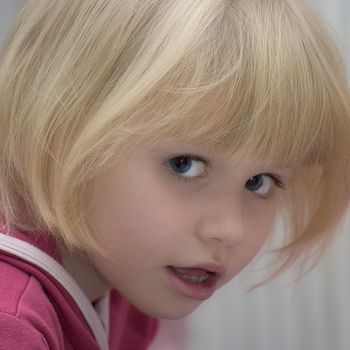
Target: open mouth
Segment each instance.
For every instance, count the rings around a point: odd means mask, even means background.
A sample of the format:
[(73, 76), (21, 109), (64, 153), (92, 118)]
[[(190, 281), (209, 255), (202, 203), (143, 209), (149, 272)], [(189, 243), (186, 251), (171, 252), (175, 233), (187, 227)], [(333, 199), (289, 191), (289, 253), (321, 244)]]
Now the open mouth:
[(173, 272), (175, 274), (181, 279), (188, 282), (196, 284), (204, 284), (209, 283), (210, 280), (214, 279), (210, 277), (215, 277), (215, 273), (209, 271), (204, 269), (198, 268), (187, 268), (169, 267)]
[(214, 293), (217, 288), (217, 283), (220, 277), (218, 273), (208, 270), (204, 268), (185, 268), (170, 266), (168, 266), (167, 269), (172, 285), (178, 293), (186, 297), (199, 300), (203, 300), (207, 299)]

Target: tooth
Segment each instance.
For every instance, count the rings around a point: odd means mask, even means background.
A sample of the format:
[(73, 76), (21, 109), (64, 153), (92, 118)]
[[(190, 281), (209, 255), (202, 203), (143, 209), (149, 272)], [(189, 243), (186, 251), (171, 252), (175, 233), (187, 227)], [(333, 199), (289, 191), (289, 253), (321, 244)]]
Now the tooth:
[(206, 281), (208, 279), (209, 275), (208, 274), (204, 276), (203, 275), (200, 279), (200, 282)]
[(201, 283), (207, 280), (209, 276), (209, 275), (207, 272), (205, 275), (201, 276), (185, 275), (181, 275), (181, 278), (192, 283)]

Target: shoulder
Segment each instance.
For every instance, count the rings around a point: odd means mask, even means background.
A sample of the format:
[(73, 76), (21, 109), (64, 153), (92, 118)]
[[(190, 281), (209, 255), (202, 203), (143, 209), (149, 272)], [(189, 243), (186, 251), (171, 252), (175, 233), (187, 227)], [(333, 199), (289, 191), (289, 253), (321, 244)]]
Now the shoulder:
[(38, 314), (38, 316), (45, 317), (50, 308), (51, 304), (43, 287), (39, 281), (29, 273), (11, 264), (4, 261), (0, 261), (0, 312), (3, 314), (7, 314), (12, 316), (21, 317)]
[(19, 348), (24, 349), (59, 349), (62, 342), (61, 329), (58, 317), (48, 295), (39, 281), (30, 274), (15, 266), (0, 260), (0, 344), (0, 350), (5, 349)]
[(48, 344), (43, 334), (42, 334), (29, 323), (15, 316), (5, 313), (0, 312), (0, 350), (23, 349), (27, 349), (48, 350), (49, 348)]
[(22, 270), (4, 261), (0, 261), (0, 295), (2, 296), (0, 299), (0, 313), (6, 313), (10, 315), (16, 315), (18, 306), (21, 300), (23, 295), (27, 289), (30, 281), (30, 275)]

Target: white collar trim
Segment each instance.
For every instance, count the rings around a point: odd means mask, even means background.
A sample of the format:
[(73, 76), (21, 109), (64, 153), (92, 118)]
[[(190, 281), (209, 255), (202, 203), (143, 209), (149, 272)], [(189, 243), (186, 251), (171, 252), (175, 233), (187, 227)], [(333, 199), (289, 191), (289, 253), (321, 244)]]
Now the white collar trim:
[(31, 244), (0, 232), (0, 250), (4, 251), (19, 257), (44, 270), (63, 286), (65, 290), (69, 293), (78, 306), (90, 327), (101, 350), (109, 350), (108, 340), (108, 336), (95, 309), (75, 280), (71, 276), (56, 260)]

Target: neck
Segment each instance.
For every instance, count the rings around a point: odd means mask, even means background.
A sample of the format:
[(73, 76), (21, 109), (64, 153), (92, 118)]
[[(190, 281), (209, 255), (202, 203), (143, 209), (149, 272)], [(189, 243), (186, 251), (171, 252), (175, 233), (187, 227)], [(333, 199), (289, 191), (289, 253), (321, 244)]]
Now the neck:
[(107, 292), (111, 289), (107, 282), (103, 278), (96, 270), (91, 263), (85, 253), (76, 252), (70, 252), (65, 248), (61, 248), (61, 254), (64, 268), (67, 270), (85, 293), (87, 297), (92, 303), (105, 296)]

